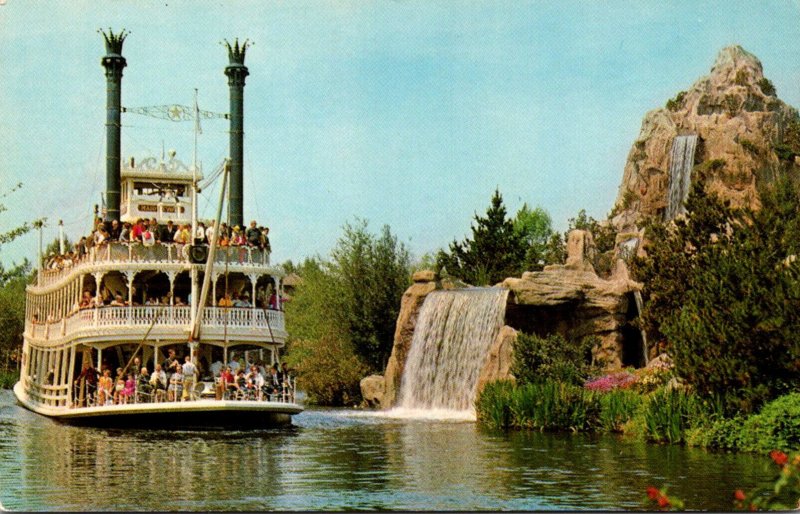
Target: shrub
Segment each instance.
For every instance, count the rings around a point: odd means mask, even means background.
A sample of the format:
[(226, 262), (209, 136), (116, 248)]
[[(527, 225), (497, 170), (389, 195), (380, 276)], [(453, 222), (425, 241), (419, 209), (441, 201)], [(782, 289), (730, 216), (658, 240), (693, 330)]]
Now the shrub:
[(756, 144), (751, 141), (743, 138), (739, 140), (739, 144), (747, 151), (754, 155), (759, 155), (759, 150)]
[(607, 392), (618, 389), (627, 389), (631, 387), (636, 380), (636, 376), (634, 374), (627, 371), (621, 371), (602, 376), (588, 381), (584, 385), (584, 387), (589, 390), (601, 392)]
[(649, 395), (644, 405), (643, 414), (646, 439), (656, 442), (678, 443), (685, 440), (685, 432), (690, 426), (692, 418), (701, 414), (704, 410), (702, 402), (698, 396), (685, 390), (673, 388), (664, 388)]
[(614, 390), (607, 393), (599, 395), (600, 412), (599, 413), (599, 425), (604, 431), (613, 432), (622, 432), (624, 425), (630, 421), (642, 407), (643, 397), (639, 394), (629, 390)]
[(0, 389), (11, 389), (14, 385), (19, 379), (19, 373), (12, 371), (4, 370), (0, 372)]
[(549, 380), (538, 383), (529, 383), (518, 387), (513, 390), (510, 397), (510, 408), (512, 419), (512, 425), (521, 428), (544, 430), (560, 430), (583, 431), (590, 429), (596, 422), (599, 416), (600, 404), (591, 392), (574, 385)]
[(800, 449), (800, 393), (790, 393), (765, 404), (758, 414), (750, 416), (741, 424), (742, 440), (740, 445), (748, 449), (765, 451), (773, 449), (786, 450), (786, 451)]
[(745, 69), (741, 69), (737, 71), (735, 76), (734, 83), (741, 86), (746, 86), (749, 78), (749, 75)]
[(597, 340), (593, 338), (585, 338), (579, 342), (568, 342), (559, 334), (551, 334), (544, 338), (536, 335), (519, 334), (514, 344), (512, 368), (512, 373), (521, 384), (533, 383), (551, 380), (572, 384), (582, 384), (589, 372), (591, 357), (591, 349)]
[(667, 101), (666, 106), (667, 109), (674, 112), (679, 110), (683, 105), (684, 99), (686, 95), (686, 91), (681, 91), (673, 98)]
[(475, 405), (477, 421), (482, 424), (491, 428), (500, 429), (506, 429), (512, 425), (511, 411), (510, 407), (511, 401), (511, 396), (514, 389), (513, 381), (501, 380), (488, 383), (481, 391), (476, 399)]
[(764, 95), (769, 96), (776, 96), (776, 90), (772, 82), (765, 77), (760, 79), (757, 84), (761, 90)]
[(292, 344), (292, 351), (287, 358), (288, 362), (297, 372), (299, 389), (306, 392), (309, 402), (326, 405), (347, 405), (360, 402), (360, 379), (368, 373), (368, 367), (356, 354), (351, 342), (333, 335), (327, 335), (318, 340), (295, 340)]

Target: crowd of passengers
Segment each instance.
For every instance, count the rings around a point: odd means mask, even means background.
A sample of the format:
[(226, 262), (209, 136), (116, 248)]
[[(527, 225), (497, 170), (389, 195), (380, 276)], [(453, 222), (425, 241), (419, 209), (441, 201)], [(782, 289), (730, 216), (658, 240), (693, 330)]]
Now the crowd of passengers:
[[(151, 247), (157, 244), (176, 244), (181, 247), (184, 258), (188, 259), (188, 244), (207, 245), (213, 241), (217, 233), (214, 220), (210, 220), (207, 225), (200, 221), (193, 239), (190, 224), (176, 225), (169, 219), (165, 225), (159, 225), (155, 217), (149, 220), (140, 218), (134, 223), (127, 222), (121, 223), (117, 220), (105, 221), (96, 217), (93, 231), (76, 242), (72, 250), (62, 255), (51, 254), (44, 265), (46, 270), (60, 270), (80, 262), (90, 254), (92, 247), (101, 247), (111, 242), (128, 243), (139, 243), (146, 247)], [(257, 248), (270, 254), (269, 227), (258, 225), (257, 220), (251, 220), (249, 228), (243, 229), (237, 225), (230, 228), (225, 222), (220, 224), (218, 247)]]
[[(212, 363), (207, 370), (203, 369), (187, 355), (182, 360), (177, 357), (175, 351), (170, 348), (167, 358), (151, 372), (136, 356), (128, 372), (118, 367), (113, 379), (109, 367), (103, 366), (102, 373), (85, 363), (80, 374), (74, 381), (74, 406), (101, 406), (133, 403), (195, 401), (205, 386), (202, 382), (214, 382), (214, 396), (216, 400), (294, 401), (293, 377), (286, 363), (279, 366), (274, 364), (269, 367), (262, 361), (252, 363), (234, 360), (226, 365), (219, 361)], [(202, 377), (200, 386), (198, 386), (198, 377)]]

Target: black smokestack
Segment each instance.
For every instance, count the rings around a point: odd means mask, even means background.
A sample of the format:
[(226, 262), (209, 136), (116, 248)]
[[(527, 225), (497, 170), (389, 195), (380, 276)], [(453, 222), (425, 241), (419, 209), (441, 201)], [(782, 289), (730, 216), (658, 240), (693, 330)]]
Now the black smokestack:
[(243, 44), (239, 45), (237, 37), (233, 45), (225, 41), (229, 56), (229, 64), (225, 69), (225, 74), (228, 78), (228, 83), (230, 90), (230, 186), (229, 194), (230, 220), (231, 225), (238, 225), (244, 228), (243, 202), (243, 100), (245, 80), (249, 73), (248, 69), (244, 64), (246, 50), (250, 43), (246, 39)]
[(126, 61), (121, 54), (124, 41), (129, 33), (124, 30), (115, 35), (109, 27), (108, 33), (101, 31), (105, 39), (106, 55), (102, 58), (101, 63), (105, 70), (107, 82), (106, 157), (106, 221), (120, 218), (120, 170), (121, 148), (120, 138), (121, 124), (121, 81)]

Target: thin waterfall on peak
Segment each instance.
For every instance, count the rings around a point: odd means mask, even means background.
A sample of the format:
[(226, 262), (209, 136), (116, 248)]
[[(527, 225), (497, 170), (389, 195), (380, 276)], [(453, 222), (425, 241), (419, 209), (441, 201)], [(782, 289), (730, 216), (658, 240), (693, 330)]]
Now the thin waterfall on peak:
[(469, 289), (431, 292), (426, 298), (421, 308), (404, 371), (400, 390), (399, 407), (405, 409), (437, 409), (461, 411), (474, 411), (474, 403), (478, 378), (490, 347), (503, 324), (508, 290), (501, 288), (475, 288)]
[(668, 202), (664, 220), (668, 221), (686, 212), (684, 204), (688, 196), (691, 182), (691, 175), (698, 136), (694, 135), (675, 136), (671, 149), (670, 178), (667, 202)]

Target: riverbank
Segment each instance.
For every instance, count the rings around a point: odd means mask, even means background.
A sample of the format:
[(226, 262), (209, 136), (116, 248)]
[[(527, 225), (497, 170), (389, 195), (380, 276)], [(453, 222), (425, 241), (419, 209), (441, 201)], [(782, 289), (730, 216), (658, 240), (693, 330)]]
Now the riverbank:
[(505, 429), (599, 433), (618, 433), (645, 442), (682, 444), (710, 449), (719, 449), (760, 453), (764, 455), (773, 450), (792, 451), (800, 449), (800, 393), (794, 393), (782, 396), (766, 404), (755, 414), (730, 418), (723, 417), (719, 406), (684, 389), (664, 386), (646, 393), (625, 389), (614, 389), (607, 391), (593, 391), (584, 387), (548, 380), (543, 382), (516, 385), (508, 381), (499, 381), (487, 384), (476, 401), (476, 411), (479, 424), (492, 428)]

